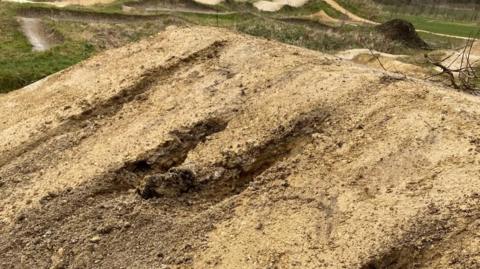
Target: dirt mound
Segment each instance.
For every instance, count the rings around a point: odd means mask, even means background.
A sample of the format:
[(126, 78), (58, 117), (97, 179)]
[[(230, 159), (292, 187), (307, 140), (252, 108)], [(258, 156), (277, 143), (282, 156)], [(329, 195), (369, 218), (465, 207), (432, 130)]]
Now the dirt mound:
[(0, 96), (0, 115), (7, 115), (0, 123), (0, 268), (337, 268), (477, 268), (480, 264), (480, 193), (480, 141), (480, 102), (477, 98), (412, 79), (387, 81), (385, 73), (316, 52), (211, 28), (169, 29), (159, 35), (132, 45), (102, 53), (82, 63), (15, 92)]
[(384, 70), (383, 69), (399, 74), (403, 74), (414, 77), (420, 78), (424, 78), (429, 75), (431, 75), (431, 69), (417, 65), (406, 63), (401, 61), (402, 57), (403, 58), (409, 57), (405, 55), (396, 55), (384, 53), (366, 49), (353, 49), (337, 53), (336, 56), (345, 59), (352, 60), (353, 62), (369, 66), (375, 68)]
[(410, 47), (420, 49), (428, 49), (430, 48), (428, 44), (420, 38), (420, 37), (416, 32), (415, 27), (410, 22), (403, 20), (399, 19), (395, 19), (384, 23), (376, 27), (379, 31), (385, 35), (389, 40), (401, 42)]

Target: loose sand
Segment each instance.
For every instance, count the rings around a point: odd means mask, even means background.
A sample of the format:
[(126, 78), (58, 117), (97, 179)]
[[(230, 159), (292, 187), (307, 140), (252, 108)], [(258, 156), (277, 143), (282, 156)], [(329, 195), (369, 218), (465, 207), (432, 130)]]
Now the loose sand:
[(104, 52), (88, 60), (25, 88), (0, 96), (0, 173), (0, 268), (412, 268), (478, 268), (480, 264), (480, 99), (415, 79), (391, 80), (389, 74), (321, 53), (211, 28), (194, 27), (169, 30), (159, 35), (129, 46)]

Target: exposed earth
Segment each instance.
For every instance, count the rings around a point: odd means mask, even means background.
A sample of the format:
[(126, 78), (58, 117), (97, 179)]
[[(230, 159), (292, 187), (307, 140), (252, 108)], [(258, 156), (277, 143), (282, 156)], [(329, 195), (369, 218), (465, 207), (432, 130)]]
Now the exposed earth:
[(480, 100), (476, 97), (409, 77), (399, 78), (391, 74), (317, 52), (213, 28), (199, 27), (170, 28), (166, 31), (135, 44), (101, 53), (86, 61), (31, 85), (0, 97), (0, 115), (6, 115), (0, 121), (0, 268), (396, 268), (480, 268)]
[(49, 49), (55, 45), (55, 39), (52, 35), (47, 32), (40, 19), (34, 18), (18, 17), (18, 20), (21, 26), (23, 32), (28, 39), (32, 46), (32, 51), (45, 51)]

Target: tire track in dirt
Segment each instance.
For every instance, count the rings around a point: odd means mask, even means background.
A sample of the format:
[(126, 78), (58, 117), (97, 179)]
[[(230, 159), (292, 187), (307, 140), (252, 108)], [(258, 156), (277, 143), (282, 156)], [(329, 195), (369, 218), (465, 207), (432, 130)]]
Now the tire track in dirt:
[[(217, 42), (228, 44), (218, 50), (219, 55), (205, 55), (203, 59), (183, 67), (153, 83), (150, 90), (138, 95), (110, 117), (90, 112), (82, 119), (100, 126), (76, 148), (64, 150), (59, 144), (52, 161), (35, 157), (35, 151), (25, 154), (9, 164), (9, 169), (18, 170), (8, 175), (0, 167), (0, 176), (11, 181), (0, 187), (1, 213), (7, 220), (0, 230), (0, 267), (49, 268), (140, 268), (147, 263), (150, 267), (197, 268), (265, 268), (269, 267), (336, 268), (395, 268), (393, 262), (409, 266), (417, 262), (409, 254), (418, 248), (419, 262), (441, 256), (448, 260), (431, 267), (422, 263), (419, 268), (477, 268), (479, 236), (472, 220), (478, 219), (479, 159), (478, 126), (480, 111), (478, 98), (410, 78), (385, 82), (387, 74), (316, 52), (232, 33), (222, 29), (198, 27), (166, 30), (157, 36), (123, 48), (102, 53), (53, 78), (52, 84), (43, 84), (34, 91), (25, 89), (2, 96), (0, 108), (14, 116), (2, 125), (14, 130), (0, 134), (12, 144), (1, 145), (4, 151), (27, 140), (19, 135), (36, 137), (38, 127), (23, 119), (42, 120), (68, 104), (78, 117), (87, 109), (77, 105), (81, 99), (92, 103), (93, 110), (136, 82), (146, 71), (178, 61)], [(152, 198), (144, 199), (137, 191), (151, 177)], [(20, 167), (24, 157), (33, 160), (29, 167)], [(464, 236), (472, 241), (473, 245), (462, 245)], [(41, 167), (33, 173), (23, 173), (20, 169), (35, 169)], [(63, 119), (71, 120), (71, 114), (64, 113)], [(27, 103), (38, 96), (42, 97), (33, 104)], [(41, 106), (48, 100), (48, 108)]]
[[(328, 118), (328, 112), (323, 109), (315, 109), (295, 117), (291, 122), (272, 131), (275, 136), (247, 149), (246, 151), (238, 153), (225, 153), (221, 159), (213, 163), (190, 163), (184, 164), (183, 162), (187, 156), (185, 154), (182, 162), (177, 162), (177, 166), (170, 166), (168, 173), (149, 174), (140, 189), (140, 194), (145, 198), (168, 196), (177, 196), (183, 192), (191, 192), (194, 196), (207, 197), (214, 200), (220, 201), (231, 195), (241, 193), (252, 180), (279, 162), (304, 144), (308, 144), (311, 134), (320, 130), (324, 121)], [(180, 176), (184, 171), (189, 171), (187, 177)], [(167, 180), (175, 183), (164, 185)], [(207, 166), (209, 170), (205, 170), (200, 166)], [(185, 190), (178, 190), (178, 185)], [(139, 184), (132, 185), (138, 188)], [(172, 184), (174, 186), (172, 194)]]
[[(15, 148), (8, 152), (4, 152), (0, 162), (0, 166), (4, 166), (14, 159), (22, 156), (25, 152), (32, 151), (45, 143), (49, 140), (63, 134), (76, 132), (87, 127), (84, 123), (90, 121), (94, 127), (96, 121), (103, 120), (112, 117), (121, 110), (124, 105), (136, 100), (136, 98), (151, 89), (152, 85), (173, 74), (177, 70), (186, 65), (192, 65), (207, 58), (211, 58), (215, 56), (225, 44), (222, 42), (215, 42), (205, 48), (188, 55), (182, 58), (175, 57), (168, 61), (168, 65), (161, 65), (151, 70), (147, 70), (137, 82), (129, 87), (122, 90), (108, 99), (101, 103), (85, 109), (80, 114), (74, 115), (63, 121), (60, 125), (53, 129), (44, 132), (42, 136), (28, 143)], [(93, 129), (83, 136), (83, 139), (88, 137), (88, 133), (92, 134), (95, 130)]]

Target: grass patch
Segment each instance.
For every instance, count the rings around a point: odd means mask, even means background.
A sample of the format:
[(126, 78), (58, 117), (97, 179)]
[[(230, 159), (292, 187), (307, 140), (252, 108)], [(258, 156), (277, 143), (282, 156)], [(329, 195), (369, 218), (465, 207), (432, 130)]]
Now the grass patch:
[[(250, 2), (225, 2), (218, 7), (218, 11), (237, 11), (229, 14), (203, 14), (184, 12), (160, 12), (150, 15), (127, 15), (120, 10), (125, 0), (119, 0), (111, 4), (85, 7), (79, 6), (70, 6), (63, 8), (34, 4), (23, 5), (0, 2), (0, 93), (23, 87), (46, 76), (75, 64), (89, 57), (95, 52), (124, 45), (161, 31), (168, 25), (195, 25), (216, 26), (230, 29), (243, 33), (319, 51), (334, 52), (347, 49), (368, 47), (380, 51), (397, 54), (410, 54), (421, 53), (394, 42), (385, 42), (384, 37), (370, 27), (344, 25), (336, 29), (307, 19), (303, 16), (323, 10), (333, 17), (342, 16), (321, 0), (313, 0), (300, 8), (285, 7), (280, 12), (274, 13), (261, 12), (253, 8)], [(60, 16), (73, 16), (99, 19), (102, 23), (90, 24), (92, 23), (43, 19), (45, 25), (63, 37), (64, 43), (46, 52), (32, 52), (28, 41), (20, 31), (20, 27), (15, 19), (16, 12), (26, 12), (26, 14), (56, 14)], [(435, 41), (439, 48), (452, 47), (452, 42), (442, 42), (449, 39), (427, 34), (421, 34), (428, 37), (427, 41)], [(115, 23), (121, 19), (129, 20), (129, 23)]]
[(417, 29), (429, 31), (442, 34), (452, 35), (465, 37), (469, 37), (474, 35), (479, 32), (480, 28), (479, 26), (474, 24), (468, 23), (464, 23), (450, 22), (418, 16), (402, 14), (398, 14), (394, 16), (398, 18), (404, 19), (411, 22)]
[[(313, 14), (318, 12), (322, 10), (326, 12), (330, 16), (336, 18), (343, 18), (343, 14), (340, 13), (327, 4), (322, 0), (309, 0), (306, 4), (302, 6), (297, 8), (288, 6), (284, 6), (282, 9), (272, 15), (288, 16), (303, 16)], [(268, 12), (269, 14), (273, 13)]]
[(465, 45), (465, 40), (456, 38), (451, 38), (423, 32), (418, 32), (419, 36), (428, 44), (434, 49), (458, 49), (461, 47)]
[(371, 0), (336, 0), (341, 6), (358, 16), (374, 21), (382, 21), (382, 11), (380, 7)]
[[(32, 83), (51, 74), (66, 68), (90, 56), (93, 51), (93, 47), (88, 44), (74, 43), (69, 42), (61, 46), (55, 47), (48, 51), (35, 53), (31, 52), (15, 52), (8, 55), (0, 54), (0, 92), (5, 92), (19, 88)], [(0, 47), (1, 49), (9, 45), (3, 43)]]
[(20, 30), (20, 26), (15, 18), (17, 5), (3, 2), (0, 2), (0, 92), (7, 92), (25, 86), (42, 78), (72, 65), (80, 61), (89, 57), (94, 51), (94, 47), (86, 43), (76, 42), (66, 39), (64, 43), (45, 52), (33, 52), (30, 44), (26, 38)]
[(454, 1), (438, 3), (423, 1), (412, 2), (409, 4), (402, 3), (402, 1), (394, 0), (377, 0), (384, 10), (391, 14), (405, 14), (424, 17), (437, 19), (438, 20), (454, 22), (468, 22), (473, 23), (477, 22), (480, 17), (479, 11), (480, 3), (472, 1), (470, 3), (458, 1)]

